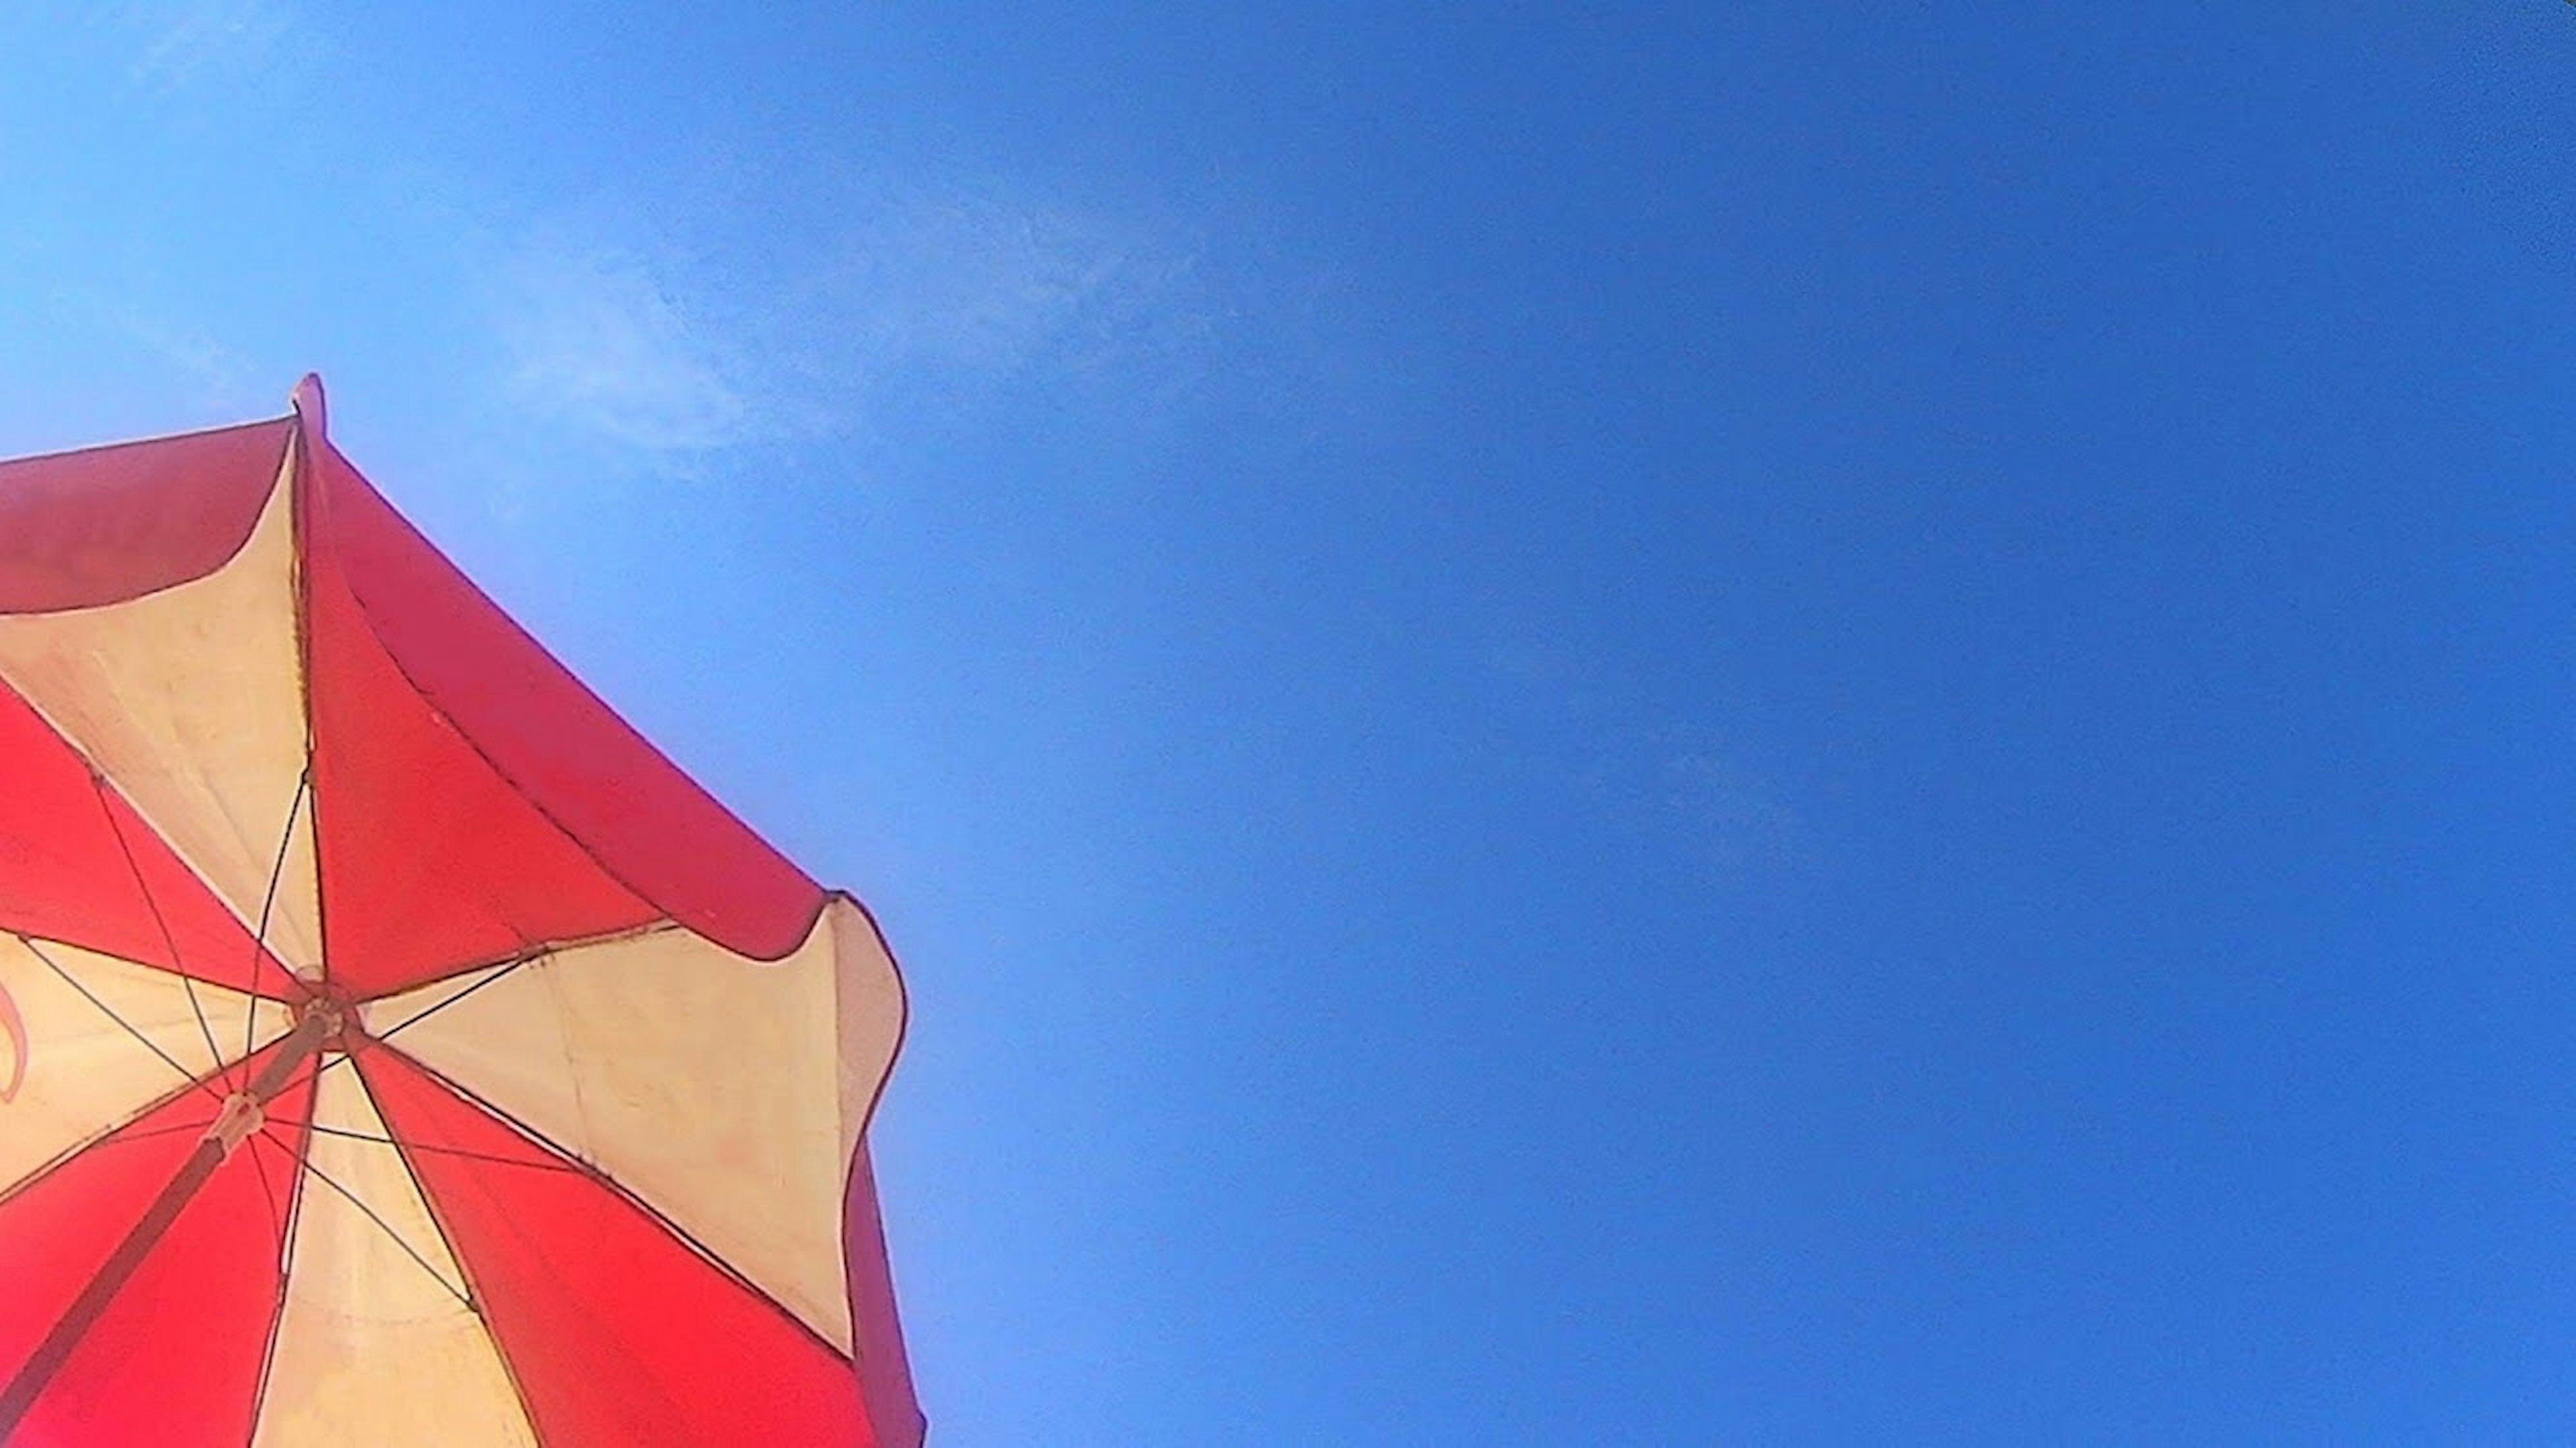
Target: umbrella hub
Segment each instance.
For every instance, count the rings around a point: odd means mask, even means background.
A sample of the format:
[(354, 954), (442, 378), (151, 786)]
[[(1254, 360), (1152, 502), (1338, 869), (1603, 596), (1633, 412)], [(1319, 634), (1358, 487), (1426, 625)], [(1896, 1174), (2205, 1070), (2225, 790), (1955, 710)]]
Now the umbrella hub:
[(296, 1019), (299, 1025), (311, 1022), (317, 1041), (316, 1050), (327, 1052), (347, 1052), (364, 1036), (358, 1024), (358, 1013), (344, 993), (333, 987), (320, 987), (296, 1006)]
[(220, 1112), (207, 1129), (203, 1139), (217, 1144), (227, 1158), (241, 1143), (265, 1125), (265, 1116), (260, 1104), (247, 1093), (235, 1092), (225, 1097)]

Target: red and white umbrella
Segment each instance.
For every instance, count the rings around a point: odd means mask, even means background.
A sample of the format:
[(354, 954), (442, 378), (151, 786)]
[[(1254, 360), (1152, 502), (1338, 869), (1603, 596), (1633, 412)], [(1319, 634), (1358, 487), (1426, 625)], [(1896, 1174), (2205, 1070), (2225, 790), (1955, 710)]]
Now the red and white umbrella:
[(308, 378), (284, 419), (0, 464), (0, 1442), (46, 1448), (330, 1445), (916, 1445), (920, 1439), (862, 1135), (903, 1031), (904, 997), (884, 940), (855, 900), (819, 887), (669, 763), (507, 618), (387, 504), (326, 437), (319, 384)]

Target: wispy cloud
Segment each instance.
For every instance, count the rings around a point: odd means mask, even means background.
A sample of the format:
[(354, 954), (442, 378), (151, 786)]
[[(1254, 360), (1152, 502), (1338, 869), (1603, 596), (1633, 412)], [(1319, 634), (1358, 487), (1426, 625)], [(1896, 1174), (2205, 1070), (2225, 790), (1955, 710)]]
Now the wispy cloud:
[(1222, 311), (1200, 272), (1201, 251), (1187, 226), (1062, 203), (1011, 199), (995, 188), (954, 187), (941, 194), (846, 193), (792, 240), (553, 219), (529, 230), (498, 269), (507, 280), (496, 295), (506, 397), (524, 411), (598, 440), (672, 461), (744, 443), (793, 438), (879, 438), (918, 419), (1032, 380), (1067, 392), (1112, 391), (1128, 415), (1168, 407), (1205, 374)]
[(156, 314), (133, 299), (86, 292), (56, 291), (50, 300), (53, 313), (94, 336), (112, 340), (130, 360), (173, 380), (192, 407), (211, 416), (255, 411), (264, 404), (275, 404), (274, 379), (244, 354), (219, 341), (205, 329), (174, 316)]
[(238, 79), (268, 71), (291, 53), (304, 28), (290, 0), (136, 0), (110, 12), (137, 37), (138, 49), (129, 65), (128, 80), (146, 89), (167, 92), (216, 78)]
[(204, 101), (206, 92), (274, 91), (283, 74), (308, 74), (327, 46), (303, 0), (10, 0), (0, 6), (0, 43), (12, 61), (80, 75), (84, 90), (123, 105)]
[(1043, 365), (1080, 377), (1123, 368), (1184, 366), (1191, 343), (1204, 338), (1213, 320), (1197, 274), (1198, 252), (1184, 234), (1098, 211), (970, 196), (910, 202), (858, 217), (800, 281), (798, 304), (776, 314), (795, 323), (781, 338), (793, 351), (829, 364), (855, 403), (897, 374), (944, 375), (963, 381), (1006, 378)]
[(580, 246), (558, 235), (542, 235), (527, 242), (508, 269), (501, 289), (499, 323), (507, 364), (504, 389), (519, 406), (610, 442), (656, 454), (700, 452), (747, 440), (760, 425), (711, 329), (692, 317), (670, 283), (639, 257), (604, 248)]

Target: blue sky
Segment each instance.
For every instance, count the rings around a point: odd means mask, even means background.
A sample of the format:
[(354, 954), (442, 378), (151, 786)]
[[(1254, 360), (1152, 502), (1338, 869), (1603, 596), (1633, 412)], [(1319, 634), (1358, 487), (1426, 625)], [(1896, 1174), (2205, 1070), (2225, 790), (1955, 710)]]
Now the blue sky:
[(25, 0), (0, 20), (0, 453), (271, 415), (308, 367), (332, 383), (334, 434), (410, 514), (618, 705), (802, 862), (874, 904), (907, 964), (915, 1025), (877, 1134), (890, 1231), (934, 1442), (970, 1445), (2546, 1441), (2575, 1435), (2576, 1257), (2576, 768), (2576, 356), (2576, 12), (2559, 3), (1452, 8), (1089, 6), (326, 6), (298, 0)]

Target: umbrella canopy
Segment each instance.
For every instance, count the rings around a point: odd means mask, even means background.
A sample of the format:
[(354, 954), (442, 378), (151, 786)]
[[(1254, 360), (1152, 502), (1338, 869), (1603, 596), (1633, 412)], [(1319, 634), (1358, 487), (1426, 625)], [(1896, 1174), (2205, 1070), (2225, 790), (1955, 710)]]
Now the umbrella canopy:
[(903, 1029), (904, 997), (885, 941), (854, 899), (818, 886), (681, 773), (522, 632), (395, 512), (327, 438), (319, 382), (307, 378), (287, 418), (0, 465), (0, 1440), (16, 1445), (918, 1444), (862, 1134)]

